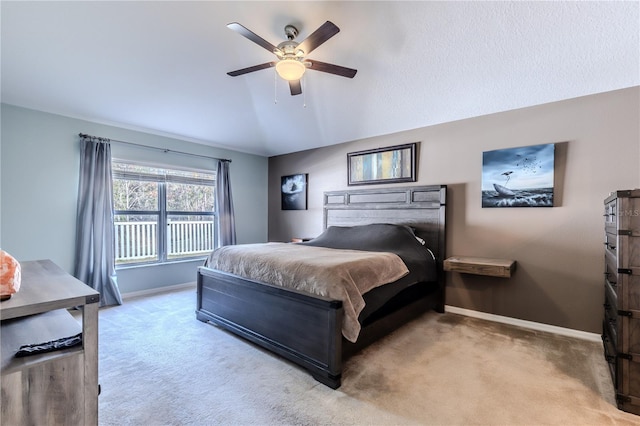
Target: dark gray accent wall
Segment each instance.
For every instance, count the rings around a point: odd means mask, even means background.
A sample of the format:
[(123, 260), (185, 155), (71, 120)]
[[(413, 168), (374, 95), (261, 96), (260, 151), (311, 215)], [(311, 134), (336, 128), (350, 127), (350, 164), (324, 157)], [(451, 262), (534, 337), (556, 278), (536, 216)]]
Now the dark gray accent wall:
[[(640, 188), (640, 87), (626, 89), (479, 117), (270, 158), (269, 163), (269, 241), (287, 241), (293, 237), (313, 237), (322, 231), (322, 212), (323, 192), (347, 188), (347, 153), (357, 151), (419, 141), (416, 185), (447, 184), (448, 190), (447, 254), (515, 259), (518, 263), (516, 272), (510, 279), (448, 273), (447, 305), (599, 334), (601, 327), (603, 295), (603, 200), (612, 190)], [(556, 142), (555, 175), (555, 208), (481, 208), (482, 152), (491, 150)], [(282, 211), (280, 199), (280, 176), (308, 172), (308, 211)]]

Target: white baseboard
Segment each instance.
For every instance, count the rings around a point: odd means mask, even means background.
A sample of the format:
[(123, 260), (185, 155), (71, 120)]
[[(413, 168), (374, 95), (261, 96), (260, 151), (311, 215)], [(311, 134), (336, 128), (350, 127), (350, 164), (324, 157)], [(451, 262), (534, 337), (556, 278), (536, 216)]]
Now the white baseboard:
[(143, 296), (147, 296), (167, 292), (173, 291), (184, 290), (190, 288), (196, 288), (196, 282), (189, 282), (187, 283), (160, 287), (144, 290), (132, 292), (124, 293), (122, 295), (123, 300)]
[[(538, 331), (548, 332), (560, 335), (577, 338), (584, 340), (596, 342), (602, 342), (601, 334), (592, 333), (530, 321), (487, 313), (448, 305), (445, 305), (445, 312), (453, 313), (475, 318), (521, 327)], [(196, 282), (186, 283), (121, 294), (123, 299), (128, 299), (136, 297), (145, 296), (166, 292), (196, 288)]]
[(481, 319), (517, 326), (534, 330), (548, 332), (560, 335), (596, 342), (602, 342), (601, 334), (592, 333), (535, 322), (529, 321), (477, 311), (446, 305), (445, 306), (445, 312), (448, 312)]

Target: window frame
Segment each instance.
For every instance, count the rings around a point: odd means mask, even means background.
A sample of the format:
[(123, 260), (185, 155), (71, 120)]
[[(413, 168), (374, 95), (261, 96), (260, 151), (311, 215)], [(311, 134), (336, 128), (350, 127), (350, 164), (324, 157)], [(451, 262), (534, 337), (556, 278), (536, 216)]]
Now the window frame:
[[(144, 215), (157, 217), (157, 234), (156, 238), (157, 250), (157, 259), (146, 261), (135, 261), (115, 264), (116, 269), (151, 265), (166, 264), (206, 259), (206, 254), (201, 254), (176, 258), (169, 258), (168, 232), (169, 216), (188, 216), (211, 217), (213, 224), (213, 248), (217, 247), (218, 225), (218, 216), (215, 190), (216, 186), (215, 175), (215, 170), (207, 170), (169, 165), (119, 159), (113, 158), (112, 162), (112, 181), (121, 180), (135, 180), (145, 182), (154, 182), (157, 186), (157, 210), (119, 210), (114, 207), (114, 227), (116, 222), (115, 217), (122, 215)], [(212, 212), (167, 210), (167, 187), (168, 183), (178, 183), (192, 185), (212, 186), (214, 195), (214, 203)], [(167, 171), (179, 171), (193, 173), (200, 173), (215, 176), (210, 179), (165, 174), (158, 174), (123, 171), (113, 169), (115, 163), (155, 168)], [(114, 245), (118, 243), (115, 239)], [(161, 228), (165, 232), (160, 232)]]

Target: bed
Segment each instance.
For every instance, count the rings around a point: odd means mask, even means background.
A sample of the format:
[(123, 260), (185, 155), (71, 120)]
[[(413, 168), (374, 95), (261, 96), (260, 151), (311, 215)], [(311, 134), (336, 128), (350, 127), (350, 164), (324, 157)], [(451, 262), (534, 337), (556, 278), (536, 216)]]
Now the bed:
[[(352, 320), (349, 304), (339, 298), (314, 294), (308, 291), (269, 284), (267, 280), (253, 279), (207, 266), (199, 267), (197, 273), (197, 295), (196, 318), (202, 321), (209, 322), (238, 335), (295, 363), (307, 370), (318, 381), (334, 389), (341, 385), (343, 363), (348, 357), (427, 311), (444, 312), (445, 294), (445, 276), (442, 266), (445, 255), (446, 185), (432, 185), (374, 189), (354, 189), (324, 193), (323, 233), (309, 242), (274, 245), (269, 248), (280, 247), (284, 250), (358, 250), (385, 251), (385, 245), (378, 242), (385, 231), (394, 228), (393, 235), (410, 232), (417, 244), (432, 257), (433, 269), (427, 276), (414, 274), (412, 270), (406, 275), (390, 284), (376, 286), (362, 294), (365, 304), (357, 313), (358, 328), (357, 337), (344, 337), (345, 325)], [(415, 283), (405, 277), (414, 275), (422, 277)], [(356, 241), (351, 235), (367, 235)]]

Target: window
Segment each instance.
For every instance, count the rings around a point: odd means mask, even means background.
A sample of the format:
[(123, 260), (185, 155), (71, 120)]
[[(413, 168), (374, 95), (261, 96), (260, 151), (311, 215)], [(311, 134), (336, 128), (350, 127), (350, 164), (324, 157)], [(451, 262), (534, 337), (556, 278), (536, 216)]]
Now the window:
[(165, 262), (185, 259), (202, 258), (212, 250), (218, 237), (215, 218), (215, 175), (210, 172), (191, 170), (180, 170), (115, 160), (112, 162), (113, 180), (115, 240), (116, 265)]

